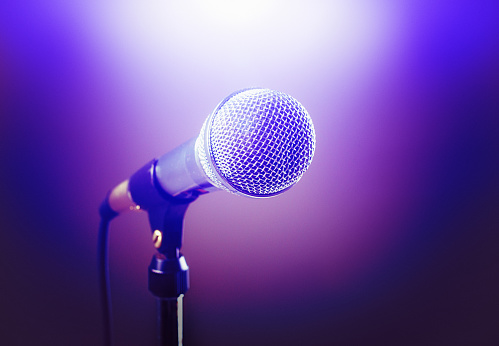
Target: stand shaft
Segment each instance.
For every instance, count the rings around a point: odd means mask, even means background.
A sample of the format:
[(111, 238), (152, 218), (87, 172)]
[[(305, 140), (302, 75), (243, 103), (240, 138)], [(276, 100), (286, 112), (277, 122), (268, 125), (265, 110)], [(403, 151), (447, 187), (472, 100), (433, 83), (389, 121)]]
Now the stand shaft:
[(183, 346), (183, 310), (183, 293), (177, 298), (158, 298), (158, 339), (160, 346)]

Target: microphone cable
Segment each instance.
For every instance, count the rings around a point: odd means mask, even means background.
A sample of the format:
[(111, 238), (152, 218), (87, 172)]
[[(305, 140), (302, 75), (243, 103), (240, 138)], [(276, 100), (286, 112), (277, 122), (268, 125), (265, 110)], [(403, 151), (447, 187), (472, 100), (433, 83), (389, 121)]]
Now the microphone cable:
[(99, 208), (100, 220), (98, 234), (98, 247), (97, 251), (98, 261), (99, 287), (101, 298), (101, 307), (104, 331), (104, 346), (112, 346), (112, 315), (111, 300), (110, 283), (109, 268), (108, 251), (109, 229), (109, 222), (119, 214), (111, 209), (108, 202), (108, 198), (106, 198)]

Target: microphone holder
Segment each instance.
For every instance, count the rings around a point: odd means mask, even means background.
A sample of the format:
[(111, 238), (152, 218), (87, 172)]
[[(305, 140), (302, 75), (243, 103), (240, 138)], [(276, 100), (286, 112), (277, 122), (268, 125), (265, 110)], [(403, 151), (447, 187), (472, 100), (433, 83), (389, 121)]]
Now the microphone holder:
[(184, 197), (174, 197), (165, 192), (159, 185), (155, 176), (155, 166), (158, 160), (153, 160), (138, 171), (130, 178), (129, 189), (134, 201), (143, 209), (148, 212), (149, 221), (153, 235), (153, 244), (157, 251), (153, 256), (149, 266), (148, 281), (148, 289), (157, 299), (157, 316), (158, 328), (157, 337), (159, 346), (181, 346), (183, 342), (183, 326), (182, 321), (183, 297), (189, 288), (189, 278), (188, 267), (184, 257), (180, 252), (182, 244), (184, 215), (190, 203), (196, 199), (200, 192), (195, 191)]
[[(183, 297), (189, 288), (189, 278), (188, 267), (184, 257), (180, 252), (182, 232), (182, 227), (183, 217), (188, 204), (183, 204), (179, 205), (170, 205), (162, 210), (153, 210), (149, 211), (149, 215), (150, 219), (163, 215), (164, 227), (153, 226), (153, 222), (150, 223), (153, 231), (153, 241), (158, 251), (153, 256), (149, 266), (148, 279), (148, 286), (149, 290), (157, 299), (157, 326), (158, 330), (157, 337), (159, 346), (178, 346), (182, 345), (183, 329), (182, 320), (183, 318), (182, 313)], [(172, 228), (173, 225), (177, 227)]]

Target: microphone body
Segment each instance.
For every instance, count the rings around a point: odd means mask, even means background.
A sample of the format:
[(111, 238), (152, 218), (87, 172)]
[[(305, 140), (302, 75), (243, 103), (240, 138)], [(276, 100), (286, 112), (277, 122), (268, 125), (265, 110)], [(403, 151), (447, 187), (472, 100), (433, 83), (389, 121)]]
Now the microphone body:
[[(216, 190), (218, 190), (208, 179), (197, 160), (195, 154), (195, 143), (197, 138), (193, 138), (157, 159), (151, 161), (135, 173), (131, 178), (124, 181), (111, 190), (108, 199), (109, 206), (117, 213), (121, 213), (130, 210), (135, 210), (148, 209), (144, 204), (154, 204), (151, 197), (146, 198), (138, 196), (141, 192), (147, 189), (157, 190), (159, 196), (167, 197), (165, 195), (180, 198), (190, 198), (196, 195)], [(158, 204), (161, 199), (157, 199)]]
[(252, 197), (268, 197), (276, 195), (288, 189), (300, 179), (311, 163), (315, 149), (315, 133), (311, 118), (303, 106), (289, 95), (272, 90), (255, 88), (241, 90), (230, 95), (221, 102), (204, 122), (200, 134), (148, 164), (131, 177), (111, 190), (108, 196), (108, 205), (117, 213), (137, 209), (146, 209), (144, 204), (157, 203), (139, 196), (144, 186), (157, 191), (157, 196), (192, 199), (201, 194), (218, 190), (224, 190), (240, 195)]

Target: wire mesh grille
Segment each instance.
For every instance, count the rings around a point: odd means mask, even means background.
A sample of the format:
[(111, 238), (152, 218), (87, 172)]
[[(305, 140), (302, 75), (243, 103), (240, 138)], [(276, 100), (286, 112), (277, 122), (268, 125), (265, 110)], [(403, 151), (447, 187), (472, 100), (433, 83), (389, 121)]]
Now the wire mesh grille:
[(207, 148), (200, 153), (201, 162), (206, 173), (220, 187), (254, 197), (270, 196), (283, 191), (297, 182), (308, 168), (312, 160), (315, 148), (315, 133), (311, 119), (303, 106), (289, 95), (268, 89), (249, 89), (234, 94), (224, 100), (208, 119), (202, 129), (200, 139), (207, 142)]

